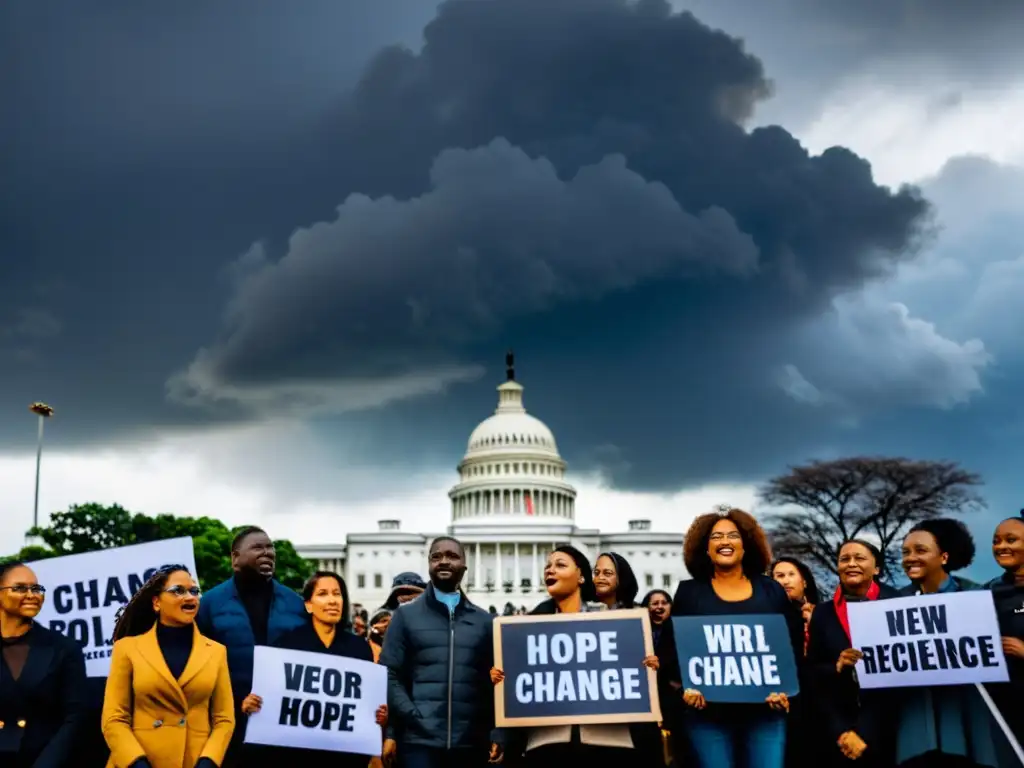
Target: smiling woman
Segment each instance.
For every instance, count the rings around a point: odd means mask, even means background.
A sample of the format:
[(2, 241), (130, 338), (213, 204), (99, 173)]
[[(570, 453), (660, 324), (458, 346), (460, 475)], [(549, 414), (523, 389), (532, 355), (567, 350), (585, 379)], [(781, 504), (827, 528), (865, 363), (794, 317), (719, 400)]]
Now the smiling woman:
[[(724, 513), (714, 512), (697, 517), (687, 532), (684, 545), (684, 561), (693, 578), (680, 583), (672, 604), (672, 616), (732, 616), (746, 614), (779, 614), (785, 617), (795, 659), (803, 656), (804, 637), (802, 617), (782, 586), (765, 574), (772, 557), (765, 533), (754, 517), (742, 510), (731, 509)], [(698, 768), (750, 768), (755, 764), (764, 768), (782, 768), (785, 762), (787, 714), (791, 705), (785, 693), (770, 693), (763, 704), (708, 704), (700, 690), (690, 688), (682, 691), (684, 708), (671, 727), (686, 733)], [(682, 688), (682, 680), (672, 680), (670, 686)]]
[(73, 740), (83, 720), (86, 680), (83, 654), (77, 643), (36, 623), (35, 619), (44, 604), (46, 591), (30, 567), (19, 563), (0, 564), (0, 722), (8, 725), (0, 730), (0, 754), (5, 768), (28, 768), (32, 766), (52, 766), (62, 768), (73, 764)]
[(887, 599), (897, 595), (895, 590), (876, 581), (883, 560), (881, 552), (872, 543), (861, 540), (848, 540), (840, 545), (837, 566), (840, 583), (832, 599), (820, 604), (811, 615), (808, 635), (807, 662), (810, 687), (821, 692), (813, 700), (820, 716), (818, 723), (823, 735), (810, 731), (801, 735), (812, 742), (810, 753), (816, 757), (816, 763), (838, 768), (856, 760), (859, 767), (882, 768), (893, 764), (892, 693), (884, 689), (860, 690), (854, 668), (862, 653), (852, 646), (848, 615), (848, 603)]
[[(896, 763), (912, 766), (960, 765), (965, 760), (976, 765), (1002, 765), (995, 726), (974, 685), (949, 685), (940, 687), (908, 689), (900, 700), (896, 717)], [(952, 574), (971, 565), (975, 554), (975, 545), (969, 530), (961, 521), (949, 517), (921, 521), (905, 536), (902, 547), (902, 566), (912, 583), (899, 591), (901, 595), (933, 596), (980, 589), (980, 585)], [(935, 723), (942, 723), (941, 731), (936, 732)]]
[[(346, 582), (339, 574), (327, 571), (317, 571), (306, 581), (302, 593), (309, 621), (285, 634), (272, 643), (273, 647), (339, 656), (372, 662), (373, 656), (370, 644), (350, 631), (350, 604)], [(279, 765), (300, 764), (307, 768), (366, 768), (367, 757), (354, 754), (285, 747), (260, 747), (260, 765)], [(261, 715), (263, 700), (255, 691), (244, 697), (241, 707), (244, 717), (251, 718), (276, 717), (275, 713)], [(382, 729), (387, 726), (388, 708), (384, 704), (376, 711), (376, 720)]]

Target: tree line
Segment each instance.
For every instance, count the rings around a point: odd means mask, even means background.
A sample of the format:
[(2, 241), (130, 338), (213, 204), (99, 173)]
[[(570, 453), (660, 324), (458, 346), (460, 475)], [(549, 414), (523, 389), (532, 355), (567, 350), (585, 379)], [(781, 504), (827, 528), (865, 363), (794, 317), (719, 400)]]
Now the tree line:
[[(132, 513), (117, 504), (109, 506), (93, 503), (73, 505), (66, 511), (51, 514), (49, 525), (30, 530), (30, 534), (40, 537), (44, 544), (24, 547), (21, 551), (3, 560), (35, 561), (54, 557), (106, 549), (186, 536), (192, 538), (198, 578), (203, 589), (209, 589), (231, 577), (232, 572), (230, 549), (236, 529), (229, 528), (221, 521), (207, 517), (192, 518), (163, 514), (152, 517), (139, 513)], [(276, 556), (276, 578), (288, 587), (298, 590), (316, 565), (300, 556), (288, 540), (275, 540)]]
[[(759, 498), (769, 510), (762, 518), (776, 554), (800, 558), (818, 574), (835, 582), (838, 548), (849, 538), (867, 538), (877, 545), (886, 557), (882, 577), (899, 573), (900, 543), (911, 527), (922, 520), (978, 512), (986, 507), (979, 491), (983, 479), (952, 461), (916, 460), (898, 457), (851, 457), (791, 467), (787, 472), (766, 482), (759, 490)], [(218, 520), (207, 517), (193, 518), (165, 514), (152, 517), (119, 507), (88, 503), (52, 515), (48, 526), (32, 530), (46, 546), (29, 546), (7, 559), (34, 560), (184, 536), (193, 537), (198, 577), (205, 590), (231, 576), (230, 545), (234, 532)], [(315, 564), (300, 557), (289, 540), (276, 540), (278, 578), (287, 586), (298, 589)]]

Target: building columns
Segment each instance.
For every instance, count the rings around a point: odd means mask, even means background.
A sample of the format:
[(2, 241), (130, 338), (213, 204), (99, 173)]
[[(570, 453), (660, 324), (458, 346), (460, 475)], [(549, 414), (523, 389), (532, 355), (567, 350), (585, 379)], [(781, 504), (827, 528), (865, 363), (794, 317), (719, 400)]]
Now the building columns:
[(513, 575), (513, 591), (515, 592), (521, 590), (521, 574), (519, 556), (520, 555), (518, 543), (514, 543), (513, 546), (514, 568)]
[(495, 582), (496, 591), (500, 591), (504, 582), (504, 577), (502, 565), (502, 553), (501, 551), (502, 547), (501, 543), (497, 543), (496, 546), (496, 584)]
[(473, 588), (478, 591), (482, 590), (481, 573), (482, 562), (481, 553), (481, 547), (479, 542), (475, 542), (475, 546), (474, 579)]
[(532, 548), (532, 567), (531, 590), (535, 590), (538, 585), (542, 583), (543, 580), (540, 575), (538, 569), (538, 548), (536, 542), (534, 542)]

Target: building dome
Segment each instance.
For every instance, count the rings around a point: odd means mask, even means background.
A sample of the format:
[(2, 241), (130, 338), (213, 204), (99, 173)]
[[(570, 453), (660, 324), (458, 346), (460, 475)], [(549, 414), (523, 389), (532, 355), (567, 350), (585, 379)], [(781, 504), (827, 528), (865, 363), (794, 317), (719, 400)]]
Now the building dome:
[(554, 436), (550, 430), (542, 421), (526, 412), (522, 400), (523, 387), (515, 381), (510, 381), (499, 386), (499, 404), (494, 414), (479, 424), (470, 435), (465, 459), (494, 452), (507, 453), (518, 453), (560, 458)]
[(553, 433), (542, 421), (527, 413), (523, 403), (523, 386), (515, 380), (511, 355), (508, 359), (508, 380), (498, 387), (498, 404), (495, 412), (476, 427), (469, 437), (466, 454), (458, 467), (460, 482), (450, 490), (453, 524), (505, 524), (516, 522), (572, 524), (576, 490), (565, 479), (566, 464), (560, 457)]

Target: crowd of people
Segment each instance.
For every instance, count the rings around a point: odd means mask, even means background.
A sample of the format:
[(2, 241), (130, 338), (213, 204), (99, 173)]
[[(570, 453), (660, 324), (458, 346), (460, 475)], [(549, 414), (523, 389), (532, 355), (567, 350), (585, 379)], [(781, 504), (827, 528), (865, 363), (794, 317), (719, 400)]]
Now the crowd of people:
[[(300, 595), (275, 580), (275, 550), (271, 539), (261, 528), (243, 528), (231, 544), (234, 576), (203, 595), (194, 576), (182, 565), (164, 565), (121, 607), (115, 628), (109, 678), (87, 681), (82, 652), (75, 642), (35, 622), (47, 592), (28, 565), (13, 563), (0, 567), (0, 765), (9, 768), (251, 768), (290, 765), (347, 768), (470, 768), (529, 760), (532, 768), (691, 765), (697, 768), (801, 768), (808, 766), (1009, 766), (1016, 760), (975, 686), (861, 690), (847, 611), (849, 603), (970, 590), (991, 589), (1012, 681), (987, 688), (1019, 740), (1024, 732), (1024, 518), (1001, 521), (992, 537), (992, 556), (1003, 574), (984, 587), (955, 574), (972, 564), (976, 547), (965, 525), (953, 519), (929, 519), (914, 526), (902, 542), (902, 568), (911, 584), (899, 590), (879, 581), (886, 565), (874, 544), (858, 538), (841, 543), (836, 564), (840, 584), (832, 594), (821, 594), (810, 569), (792, 557), (773, 560), (765, 533), (751, 514), (734, 509), (698, 516), (686, 535), (683, 557), (691, 578), (679, 584), (674, 595), (655, 589), (638, 601), (649, 613), (656, 654), (634, 662), (656, 671), (663, 722), (496, 729), (493, 687), (505, 678), (493, 659), (493, 612), (471, 603), (459, 588), (468, 566), (463, 546), (454, 538), (438, 537), (429, 548), (426, 580), (414, 573), (398, 574), (386, 604), (371, 612), (352, 606), (343, 576), (321, 571), (311, 574)], [(377, 663), (387, 668), (387, 704), (375, 712), (382, 736), (380, 757), (246, 744), (245, 733), (264, 702), (253, 686), (253, 658), (256, 645), (330, 654)], [(800, 695), (771, 692), (761, 704), (717, 704), (683, 683), (671, 618), (678, 616), (733, 616), (779, 614), (785, 618), (799, 671)], [(549, 553), (543, 573), (548, 596), (531, 614), (571, 613), (637, 608), (638, 582), (626, 558), (605, 552), (594, 562), (568, 544)]]

